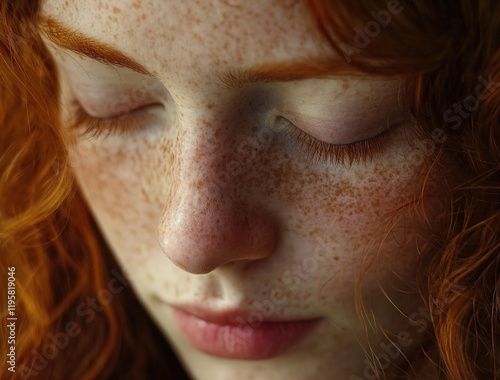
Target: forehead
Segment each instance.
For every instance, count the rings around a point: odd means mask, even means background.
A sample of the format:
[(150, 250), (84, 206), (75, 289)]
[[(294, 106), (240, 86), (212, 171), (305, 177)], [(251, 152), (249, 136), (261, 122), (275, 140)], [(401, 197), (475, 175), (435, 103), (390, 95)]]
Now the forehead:
[(145, 65), (153, 73), (168, 72), (172, 74), (188, 69), (195, 70), (198, 75), (205, 73), (213, 75), (215, 70), (222, 72), (236, 68), (244, 68), (289, 60), (302, 60), (312, 57), (323, 57), (328, 50), (320, 38), (310, 13), (302, 1), (284, 0), (279, 1), (261, 0), (246, 1), (242, 0), (128, 0), (106, 1), (92, 0), (73, 2), (58, 0), (46, 0), (43, 4), (42, 13), (54, 18), (62, 23), (123, 51)]

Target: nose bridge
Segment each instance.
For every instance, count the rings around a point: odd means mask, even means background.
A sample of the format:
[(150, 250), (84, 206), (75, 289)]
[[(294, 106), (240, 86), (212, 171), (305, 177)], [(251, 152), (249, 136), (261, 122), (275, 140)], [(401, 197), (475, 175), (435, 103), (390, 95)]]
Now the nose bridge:
[(235, 118), (231, 119), (226, 112), (207, 107), (196, 112), (185, 113), (178, 119), (177, 150), (178, 154), (176, 174), (167, 199), (158, 230), (160, 245), (169, 258), (182, 269), (194, 273), (207, 273), (222, 265), (235, 261), (263, 259), (269, 254), (275, 244), (274, 225), (271, 216), (245, 186), (242, 175), (248, 168), (241, 168), (240, 174), (232, 175), (225, 170), (226, 164), (230, 160), (241, 165), (249, 165), (244, 162), (238, 162), (236, 148), (239, 137), (243, 132), (237, 128), (243, 128)]
[(177, 128), (175, 150), (177, 154), (175, 187), (183, 187), (190, 186), (191, 190), (196, 189), (200, 196), (215, 198), (219, 195), (239, 192), (248, 193), (248, 188), (244, 189), (242, 183), (247, 178), (249, 183), (251, 177), (258, 177), (258, 159), (256, 151), (263, 151), (268, 148), (273, 134), (270, 130), (260, 131), (263, 127), (258, 124), (264, 121), (270, 97), (264, 94), (225, 88), (218, 79), (207, 79), (194, 81), (194, 78), (185, 78), (184, 82), (191, 83), (183, 87), (179, 81), (172, 86), (172, 94), (177, 110)]
[[(215, 110), (215, 105), (204, 106), (204, 111), (185, 113), (179, 119), (177, 141), (178, 158), (177, 163), (177, 179), (176, 188), (183, 193), (176, 196), (189, 195), (194, 196), (196, 192), (199, 199), (206, 198), (200, 206), (209, 203), (209, 199), (214, 200), (223, 195), (227, 195), (237, 190), (234, 186), (234, 180), (228, 180), (225, 168), (228, 162), (238, 162), (235, 149), (238, 133), (236, 126), (239, 122), (233, 117), (231, 121), (228, 114), (224, 109)], [(200, 110), (202, 108), (196, 105), (191, 108)]]

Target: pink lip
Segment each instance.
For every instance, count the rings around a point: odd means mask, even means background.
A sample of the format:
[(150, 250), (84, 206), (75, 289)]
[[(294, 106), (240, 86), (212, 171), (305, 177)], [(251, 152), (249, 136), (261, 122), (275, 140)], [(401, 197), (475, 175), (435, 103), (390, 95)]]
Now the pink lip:
[(236, 310), (220, 313), (216, 313), (194, 306), (183, 306), (181, 307), (173, 307), (173, 316), (180, 330), (191, 345), (201, 351), (211, 355), (228, 358), (252, 360), (260, 360), (275, 357), (287, 351), (304, 338), (319, 323), (320, 319), (278, 321), (262, 320), (260, 313), (248, 313)]

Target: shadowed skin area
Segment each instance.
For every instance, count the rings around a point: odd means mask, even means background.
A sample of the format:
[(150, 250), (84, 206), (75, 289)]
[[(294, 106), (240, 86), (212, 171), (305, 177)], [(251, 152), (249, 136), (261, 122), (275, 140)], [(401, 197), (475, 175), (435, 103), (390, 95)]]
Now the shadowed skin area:
[[(399, 347), (410, 356), (419, 349), (422, 338), (405, 316), (419, 310), (420, 302), (412, 287), (417, 252), (414, 236), (427, 234), (425, 223), (410, 213), (394, 213), (415, 200), (426, 164), (421, 154), (406, 140), (408, 125), (396, 125), (400, 117), (397, 99), (401, 79), (336, 73), (330, 77), (248, 83), (230, 82), (231, 74), (258, 67), (310, 60), (328, 53), (303, 5), (294, 1), (113, 1), (71, 2), (48, 0), (43, 3), (43, 15), (115, 49), (141, 63), (154, 77), (123, 67), (113, 67), (45, 41), (56, 62), (61, 86), (61, 116), (67, 125), (78, 112), (75, 101), (91, 116), (100, 118), (123, 116), (117, 126), (127, 132), (80, 136), (70, 150), (75, 177), (109, 245), (128, 276), (140, 300), (174, 348), (193, 379), (349, 379), (352, 374), (363, 378), (367, 363), (358, 339), (363, 339), (363, 328), (356, 315), (354, 296), (355, 280), (369, 263), (362, 290), (367, 310), (371, 309), (382, 327), (396, 338), (402, 331), (412, 338)], [(291, 320), (322, 318), (322, 324), (285, 354), (266, 360), (236, 360), (207, 355), (194, 349), (180, 333), (167, 303), (203, 305), (214, 310), (236, 309), (260, 310), (264, 317)], [(337, 147), (330, 160), (314, 143), (304, 143), (304, 135), (338, 146), (369, 139), (355, 149)], [(374, 352), (384, 352), (379, 343), (374, 343)], [(386, 299), (385, 292), (399, 309)]]

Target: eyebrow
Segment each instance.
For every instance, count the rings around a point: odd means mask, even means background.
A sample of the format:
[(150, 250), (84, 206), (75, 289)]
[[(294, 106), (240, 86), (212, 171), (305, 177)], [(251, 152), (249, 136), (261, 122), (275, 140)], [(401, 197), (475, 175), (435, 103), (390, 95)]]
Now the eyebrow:
[[(219, 75), (219, 79), (227, 88), (240, 88), (253, 83), (284, 82), (303, 80), (307, 79), (331, 77), (335, 75), (342, 75), (359, 76), (360, 73), (355, 71), (347, 64), (329, 57), (305, 59), (298, 61), (286, 61), (260, 65), (249, 69), (235, 69)], [(41, 30), (46, 37), (57, 46), (87, 57), (107, 65), (128, 68), (139, 73), (158, 79), (158, 76), (152, 73), (138, 62), (115, 48), (82, 33), (71, 29), (50, 17), (42, 17), (40, 21)]]
[(255, 83), (284, 82), (296, 81), (317, 78), (315, 79), (326, 78), (331, 79), (336, 75), (365, 76), (357, 72), (350, 67), (336, 61), (332, 58), (311, 58), (298, 61), (289, 61), (265, 64), (249, 69), (235, 69), (221, 75), (220, 79), (228, 88), (240, 88), (247, 84)]
[(147, 75), (156, 78), (158, 77), (153, 74), (141, 64), (118, 50), (104, 43), (98, 41), (77, 31), (72, 30), (50, 17), (45, 17), (40, 19), (40, 28), (44, 35), (53, 43), (59, 47), (66, 49), (108, 65), (128, 68), (139, 73)]

